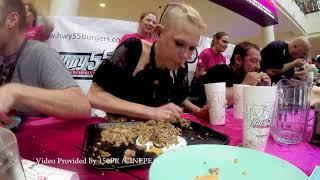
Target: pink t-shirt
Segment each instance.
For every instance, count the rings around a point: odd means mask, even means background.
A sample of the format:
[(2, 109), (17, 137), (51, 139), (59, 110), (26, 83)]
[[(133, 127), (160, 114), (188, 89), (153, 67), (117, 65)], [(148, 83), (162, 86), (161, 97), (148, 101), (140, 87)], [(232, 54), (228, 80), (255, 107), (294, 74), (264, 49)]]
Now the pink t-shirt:
[(121, 39), (118, 45), (119, 45), (129, 38), (133, 38), (142, 39), (152, 43), (156, 40), (152, 37), (145, 38), (138, 34), (139, 33), (134, 33), (132, 34), (125, 34)]
[(46, 35), (43, 33), (45, 29), (44, 25), (39, 25), (41, 26), (33, 26), (35, 27), (30, 26), (26, 27), (24, 32), (26, 40), (27, 39), (32, 40), (45, 41), (49, 39), (49, 35)]
[(218, 64), (226, 64), (226, 59), (221, 52), (215, 53), (212, 48), (207, 48), (203, 50), (198, 57), (198, 61), (197, 66), (199, 66), (205, 68), (206, 71), (212, 67)]

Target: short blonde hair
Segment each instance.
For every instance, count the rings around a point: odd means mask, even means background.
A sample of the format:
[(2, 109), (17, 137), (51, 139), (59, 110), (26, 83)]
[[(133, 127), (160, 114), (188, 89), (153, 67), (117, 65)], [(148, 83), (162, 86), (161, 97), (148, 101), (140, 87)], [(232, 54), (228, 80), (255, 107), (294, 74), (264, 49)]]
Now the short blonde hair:
[(191, 23), (195, 25), (201, 30), (202, 34), (204, 33), (206, 26), (206, 25), (203, 19), (196, 9), (195, 9), (189, 5), (181, 3), (171, 3), (166, 6), (166, 7), (160, 18), (159, 23), (165, 27), (165, 28), (169, 27), (178, 20), (183, 19), (183, 20), (187, 20)]

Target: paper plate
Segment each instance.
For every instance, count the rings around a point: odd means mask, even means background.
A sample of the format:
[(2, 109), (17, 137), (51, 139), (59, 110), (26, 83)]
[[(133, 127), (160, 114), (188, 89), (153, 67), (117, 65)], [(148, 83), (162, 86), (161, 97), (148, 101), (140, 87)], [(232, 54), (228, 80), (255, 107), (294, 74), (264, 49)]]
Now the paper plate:
[(152, 164), (149, 173), (150, 180), (192, 180), (197, 176), (206, 176), (211, 174), (207, 171), (211, 168), (219, 168), (218, 180), (243, 180), (241, 179), (250, 180), (306, 180), (307, 176), (299, 169), (291, 164), (274, 156), (262, 152), (240, 147), (220, 145), (193, 145), (180, 148), (160, 155)]
[[(165, 147), (161, 148), (161, 153), (167, 152), (178, 148), (187, 146), (187, 141), (183, 138), (181, 136), (177, 136), (177, 139), (178, 143), (176, 144), (172, 144)], [(154, 146), (154, 144), (150, 141), (145, 144), (144, 145), (139, 142), (140, 136), (138, 139), (137, 137), (136, 144), (137, 146), (145, 149), (147, 151), (145, 152), (150, 152), (151, 150)]]
[(15, 122), (11, 124), (6, 126), (7, 129), (12, 129), (16, 127), (18, 127), (18, 126), (21, 122), (21, 118), (17, 116), (11, 116), (10, 118)]

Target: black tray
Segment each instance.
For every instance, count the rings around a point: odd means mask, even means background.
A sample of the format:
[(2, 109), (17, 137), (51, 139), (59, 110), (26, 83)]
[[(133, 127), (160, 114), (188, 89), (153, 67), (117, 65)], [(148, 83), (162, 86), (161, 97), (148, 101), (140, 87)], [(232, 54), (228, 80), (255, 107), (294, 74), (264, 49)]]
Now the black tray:
[(175, 126), (180, 128), (182, 131), (182, 137), (184, 137), (186, 139), (187, 143), (187, 145), (204, 144), (220, 144), (225, 145), (229, 143), (229, 137), (223, 134), (213, 130), (207, 127), (191, 121), (190, 128), (181, 127), (180, 125), (176, 125), (175, 123)]
[[(147, 153), (141, 150), (138, 150), (136, 146), (134, 145), (115, 147), (110, 144), (103, 147), (106, 150), (112, 155), (109, 158), (100, 160), (103, 162), (108, 162), (103, 165), (99, 164), (94, 164), (92, 163), (94, 148), (101, 137), (100, 134), (101, 131), (108, 126), (115, 124), (125, 124), (130, 125), (143, 122), (132, 122), (110, 123), (100, 123), (91, 125), (87, 127), (82, 153), (82, 158), (86, 160), (87, 164), (94, 168), (104, 170), (112, 170), (120, 168), (126, 168), (143, 166), (151, 164), (153, 160), (157, 155), (153, 153)], [(174, 125), (182, 130), (182, 135), (186, 140), (188, 145), (201, 144), (221, 144), (225, 145), (229, 143), (229, 137), (225, 135), (208, 128), (192, 121), (189, 128), (182, 127), (176, 124)], [(140, 160), (144, 160), (144, 163), (127, 164), (122, 162), (124, 151), (129, 148), (136, 150), (136, 158), (140, 158)], [(112, 161), (112, 157), (114, 160), (118, 160), (119, 163), (108, 163)]]

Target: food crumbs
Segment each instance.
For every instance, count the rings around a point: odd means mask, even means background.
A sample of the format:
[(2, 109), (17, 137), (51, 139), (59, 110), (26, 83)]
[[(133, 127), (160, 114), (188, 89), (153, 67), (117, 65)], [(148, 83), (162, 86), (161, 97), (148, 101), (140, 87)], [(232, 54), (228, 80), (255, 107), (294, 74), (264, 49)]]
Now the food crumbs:
[(237, 158), (236, 157), (233, 161), (233, 163), (236, 163), (234, 164), (239, 163), (239, 159)]
[(218, 175), (219, 173), (219, 168), (211, 168), (208, 170), (210, 174), (214, 174)]

